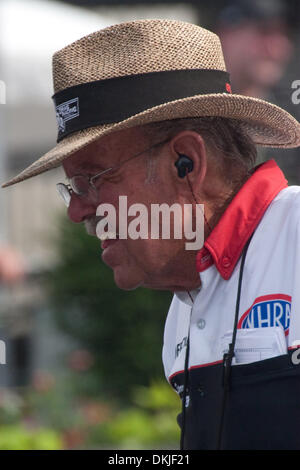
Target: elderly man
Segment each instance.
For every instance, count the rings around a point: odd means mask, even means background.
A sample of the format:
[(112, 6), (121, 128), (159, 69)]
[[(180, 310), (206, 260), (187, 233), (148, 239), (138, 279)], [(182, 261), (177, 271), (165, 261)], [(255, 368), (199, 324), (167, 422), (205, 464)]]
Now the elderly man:
[(183, 22), (159, 20), (141, 20), (110, 27), (85, 37), (56, 53), (53, 62), (55, 101), (58, 124), (58, 143), (56, 147), (3, 186), (11, 185), (63, 164), (69, 184), (59, 184), (58, 189), (68, 207), (68, 216), (76, 223), (85, 222), (89, 233), (95, 234), (104, 214), (99, 212), (100, 204), (110, 204), (120, 214), (119, 197), (126, 196), (129, 208), (138, 203), (149, 209), (155, 204), (192, 206), (192, 218), (195, 223), (197, 206), (204, 207), (204, 245), (196, 250), (186, 250), (186, 237), (120, 237), (120, 224), (102, 240), (102, 259), (113, 269), (116, 284), (123, 289), (134, 289), (140, 286), (171, 290), (174, 294), (165, 327), (163, 358), (166, 376), (182, 399), (182, 412), (178, 420), (182, 430), (181, 449), (251, 449), (300, 448), (298, 433), (300, 421), (300, 372), (297, 346), (300, 342), (300, 293), (298, 287), (300, 275), (300, 187), (289, 187), (280, 169), (273, 160), (255, 167), (255, 144), (286, 148), (300, 146), (300, 124), (283, 110), (263, 100), (232, 94), (218, 37), (205, 29)]

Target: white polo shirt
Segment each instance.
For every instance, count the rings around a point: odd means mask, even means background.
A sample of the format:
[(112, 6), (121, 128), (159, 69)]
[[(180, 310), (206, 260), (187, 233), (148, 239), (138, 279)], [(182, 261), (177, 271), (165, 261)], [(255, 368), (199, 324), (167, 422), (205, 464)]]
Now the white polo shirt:
[(189, 370), (211, 366), (222, 362), (224, 350), (223, 338), (226, 333), (233, 329), (241, 254), (248, 239), (253, 234), (246, 258), (243, 277), (240, 303), (238, 329), (264, 328), (264, 334), (272, 327), (279, 327), (283, 330), (287, 349), (300, 339), (300, 186), (287, 186), (287, 180), (273, 159), (258, 166), (231, 202), (218, 223), (206, 240), (204, 245), (197, 255), (197, 268), (201, 281), (201, 288), (190, 293), (194, 303), (185, 292), (174, 295), (169, 311), (165, 326), (163, 352), (163, 362), (166, 376), (169, 381), (183, 372), (188, 332), (190, 327), (190, 341)]

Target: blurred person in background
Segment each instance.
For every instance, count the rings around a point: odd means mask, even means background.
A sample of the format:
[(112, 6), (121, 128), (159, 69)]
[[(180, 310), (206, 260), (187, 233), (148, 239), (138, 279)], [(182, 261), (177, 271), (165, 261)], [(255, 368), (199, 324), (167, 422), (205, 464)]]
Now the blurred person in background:
[(231, 85), (235, 93), (243, 94), (259, 98), (266, 98), (272, 89), (282, 77), (293, 53), (293, 42), (291, 41), (286, 9), (284, 4), (278, 0), (254, 0), (250, 2), (243, 0), (236, 0), (231, 2), (221, 11), (215, 26), (215, 30), (221, 40), (226, 65), (231, 75)]
[[(10, 186), (62, 165), (68, 181), (58, 184), (59, 192), (68, 208), (68, 216), (74, 223), (84, 223), (89, 233), (102, 238), (102, 260), (112, 268), (117, 286), (125, 290), (143, 287), (174, 292), (165, 327), (163, 357), (166, 378), (183, 400), (180, 419), (182, 449), (256, 449), (299, 448), (298, 427), (300, 420), (300, 368), (297, 347), (300, 343), (299, 298), (300, 234), (300, 187), (289, 188), (284, 175), (273, 160), (256, 166), (256, 145), (284, 148), (300, 147), (300, 124), (286, 111), (261, 99), (232, 93), (219, 38), (208, 30), (189, 23), (167, 20), (140, 20), (113, 26), (91, 34), (55, 53), (53, 62), (54, 96), (58, 127), (58, 141), (55, 147), (3, 186)], [(125, 215), (118, 204), (120, 196), (126, 196), (128, 207), (140, 202), (148, 209), (158, 204), (192, 206), (192, 222), (198, 222), (195, 215), (198, 204), (203, 204), (204, 245), (200, 249), (187, 250), (185, 237), (119, 237), (119, 226), (100, 235), (96, 229), (104, 216), (97, 212), (103, 203), (110, 204), (121, 218)]]
[[(213, 29), (220, 37), (226, 65), (230, 74), (233, 92), (249, 96), (266, 99), (288, 110), (296, 119), (300, 118), (299, 107), (294, 105), (291, 98), (292, 92), (291, 83), (298, 78), (298, 65), (296, 45), (297, 38), (292, 21), (293, 12), (289, 8), (288, 3), (280, 0), (232, 0), (224, 7), (217, 16), (214, 24)], [(299, 150), (295, 149), (283, 156), (279, 150), (260, 147), (258, 151), (258, 163), (273, 157), (284, 172), (290, 184), (300, 184), (300, 169)], [(296, 60), (292, 60), (295, 55)]]

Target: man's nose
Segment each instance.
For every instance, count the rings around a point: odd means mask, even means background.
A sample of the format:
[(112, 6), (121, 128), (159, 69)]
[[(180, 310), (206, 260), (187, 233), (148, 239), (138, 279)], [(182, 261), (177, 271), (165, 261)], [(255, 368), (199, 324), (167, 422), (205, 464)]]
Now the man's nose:
[(72, 193), (69, 207), (68, 208), (68, 216), (71, 221), (75, 223), (79, 223), (83, 222), (86, 218), (92, 216), (90, 215), (95, 215), (96, 211), (96, 207), (89, 201), (73, 193)]

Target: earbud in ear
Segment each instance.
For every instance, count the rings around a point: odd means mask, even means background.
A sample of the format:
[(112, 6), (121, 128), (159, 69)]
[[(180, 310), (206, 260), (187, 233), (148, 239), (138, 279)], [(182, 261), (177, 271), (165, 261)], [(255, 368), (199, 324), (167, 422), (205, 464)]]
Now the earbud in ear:
[(186, 175), (188, 173), (192, 171), (193, 171), (193, 162), (190, 158), (185, 155), (181, 154), (178, 154), (179, 156), (178, 160), (175, 163), (176, 168), (177, 166), (178, 175), (180, 178), (184, 178)]

